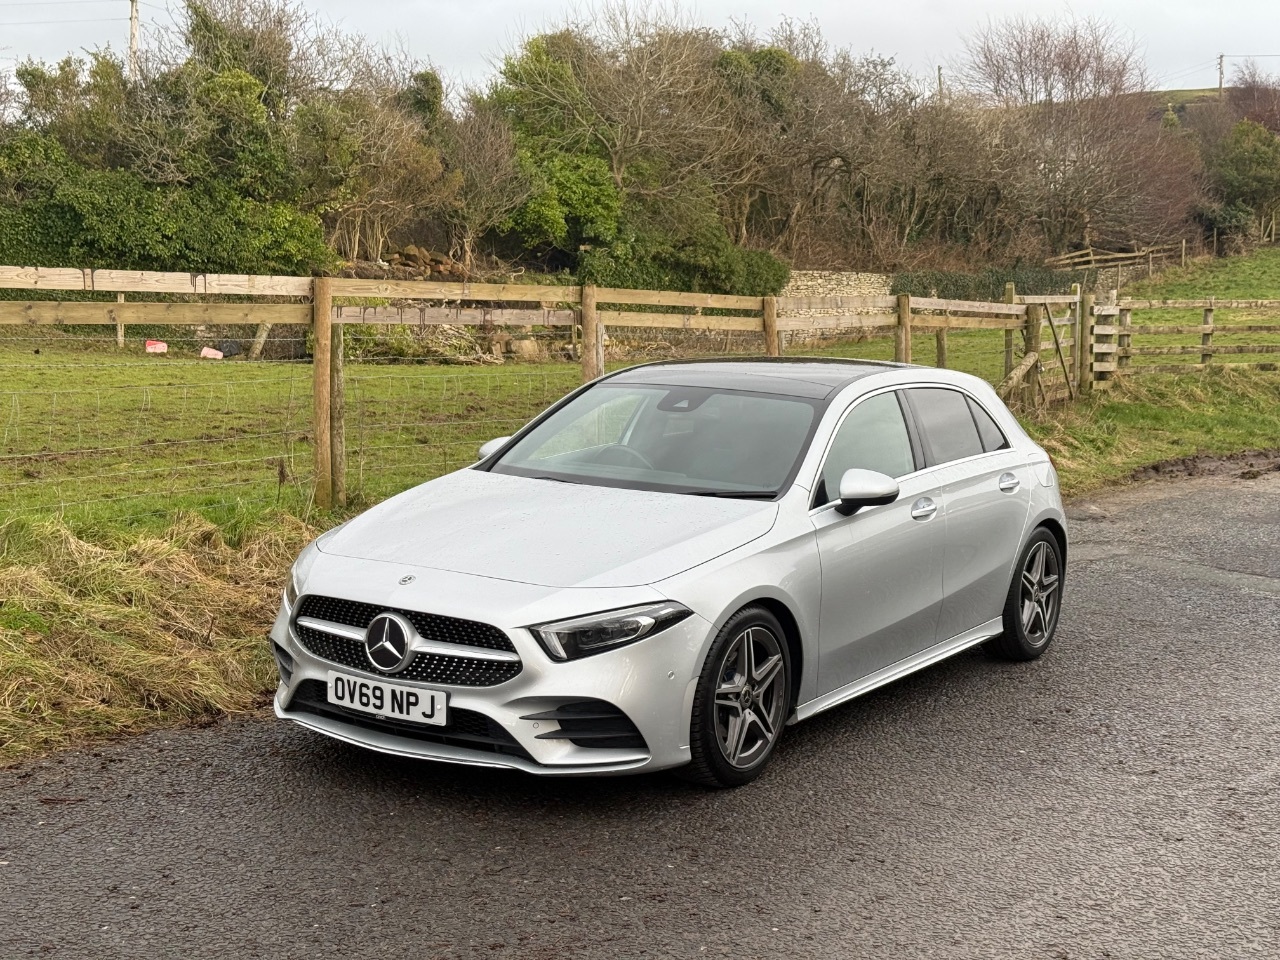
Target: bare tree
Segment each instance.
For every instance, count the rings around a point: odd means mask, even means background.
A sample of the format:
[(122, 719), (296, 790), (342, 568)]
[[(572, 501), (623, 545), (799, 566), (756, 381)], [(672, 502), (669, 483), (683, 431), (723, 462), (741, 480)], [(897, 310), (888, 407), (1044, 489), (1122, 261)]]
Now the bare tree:
[(589, 18), (568, 22), (559, 32), (533, 39), (521, 55), (508, 58), (504, 79), (521, 97), (520, 106), (542, 130), (558, 130), (561, 147), (597, 149), (607, 160), (618, 190), (656, 198), (678, 196), (692, 177), (705, 178), (714, 167), (714, 158), (730, 153), (736, 130), (731, 122), (732, 108), (714, 64), (722, 48), (717, 32), (696, 27), (665, 8), (613, 0), (594, 8)]
[(1228, 98), (1231, 106), (1240, 117), (1260, 124), (1275, 134), (1280, 135), (1280, 76), (1265, 73), (1255, 60), (1247, 60), (1235, 70)]
[(1154, 102), (1145, 92), (1148, 78), (1135, 40), (1108, 22), (1089, 18), (1034, 18), (1021, 16), (988, 25), (966, 41), (966, 56), (957, 67), (965, 85), (974, 96), (1000, 112), (1004, 167), (999, 173), (1019, 214), (1038, 222), (1051, 252), (1094, 243), (1122, 245), (1161, 240), (1182, 227), (1196, 198), (1197, 157), (1179, 131), (1166, 129), (1152, 115)]
[(506, 119), (492, 106), (473, 95), (468, 98), (460, 116), (447, 124), (442, 131), (442, 142), (447, 167), (456, 184), (457, 191), (454, 200), (443, 212), (449, 226), (453, 247), (451, 252), (470, 272), (474, 263), (476, 242), (486, 232), (499, 226), (531, 195), (533, 184), (517, 155), (514, 135)]

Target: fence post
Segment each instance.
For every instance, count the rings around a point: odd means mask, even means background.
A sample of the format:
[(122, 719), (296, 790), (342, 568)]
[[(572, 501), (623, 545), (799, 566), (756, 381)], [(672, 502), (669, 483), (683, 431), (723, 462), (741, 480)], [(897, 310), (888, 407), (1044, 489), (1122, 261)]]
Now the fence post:
[(333, 502), (337, 506), (345, 506), (347, 501), (345, 485), (346, 466), (345, 423), (344, 329), (341, 324), (332, 324), (330, 375), (330, 432), (331, 454), (331, 478)]
[(313, 335), (313, 421), (315, 472), (315, 504), (322, 509), (330, 509), (333, 504), (331, 426), (331, 393), (332, 299), (330, 278), (318, 277), (313, 279), (312, 331)]
[(948, 331), (947, 327), (940, 327), (936, 333), (936, 368), (944, 369), (948, 367)]
[(1095, 303), (1095, 295), (1091, 292), (1082, 293), (1078, 306), (1080, 334), (1078, 380), (1081, 394), (1091, 392), (1093, 384), (1093, 369), (1095, 336), (1093, 311)]
[(592, 381), (603, 374), (603, 341), (596, 304), (596, 288), (592, 285), (583, 285), (581, 289), (580, 308), (582, 327), (582, 375), (584, 383)]
[(1202, 346), (1201, 363), (1205, 365), (1210, 364), (1213, 360), (1214, 355), (1212, 351), (1203, 349), (1212, 346), (1214, 318), (1214, 308), (1211, 306), (1204, 309), (1203, 316), (1203, 323), (1208, 329), (1202, 331)]
[(898, 294), (897, 299), (897, 308), (898, 322), (897, 335), (895, 343), (895, 361), (902, 363), (912, 363), (912, 321), (909, 294)]
[(258, 360), (261, 356), (272, 325), (265, 323), (260, 323), (255, 333), (255, 336), (247, 355), (247, 360)]
[(781, 355), (780, 339), (777, 324), (777, 302), (775, 297), (771, 296), (762, 297), (763, 333), (766, 356), (776, 357)]
[[(1041, 305), (1029, 302), (1026, 306), (1026, 319), (1024, 329), (1024, 354), (1039, 353), (1041, 348), (1042, 324)], [(1024, 403), (1028, 409), (1036, 409), (1039, 384), (1039, 371), (1040, 363), (1038, 359), (1028, 371), (1024, 381)]]
[(1078, 282), (1071, 285), (1071, 295), (1075, 298), (1071, 306), (1071, 314), (1073, 321), (1071, 328), (1072, 341), (1070, 374), (1078, 384), (1080, 379), (1081, 347), (1083, 336), (1083, 326), (1081, 308), (1081, 286)]
[[(116, 322), (116, 338), (118, 348), (123, 348), (125, 344), (125, 325), (121, 322)], [(117, 294), (117, 303), (125, 303), (125, 294), (121, 292)]]
[[(1006, 378), (1010, 375), (1014, 367), (1013, 361), (1014, 333), (1012, 329), (1005, 329), (1004, 374)], [(1005, 284), (1004, 298), (1006, 303), (1013, 305), (1016, 301), (1016, 290), (1015, 283), (1011, 281)]]
[(1120, 308), (1118, 315), (1118, 328), (1116, 361), (1117, 371), (1129, 367), (1131, 358), (1128, 351), (1131, 347), (1131, 340), (1132, 334), (1128, 331), (1132, 324), (1132, 310), (1128, 308)]

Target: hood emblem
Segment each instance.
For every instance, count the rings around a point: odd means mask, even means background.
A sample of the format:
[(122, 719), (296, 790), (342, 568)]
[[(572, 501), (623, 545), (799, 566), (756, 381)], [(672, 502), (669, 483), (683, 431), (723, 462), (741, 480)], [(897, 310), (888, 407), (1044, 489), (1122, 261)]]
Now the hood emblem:
[(365, 648), (367, 659), (378, 670), (385, 673), (397, 672), (406, 666), (411, 656), (410, 643), (414, 630), (412, 624), (403, 617), (392, 613), (383, 613), (373, 619), (366, 631)]
[(400, 585), (407, 585), (415, 581), (416, 577), (412, 574), (401, 577), (398, 581)]

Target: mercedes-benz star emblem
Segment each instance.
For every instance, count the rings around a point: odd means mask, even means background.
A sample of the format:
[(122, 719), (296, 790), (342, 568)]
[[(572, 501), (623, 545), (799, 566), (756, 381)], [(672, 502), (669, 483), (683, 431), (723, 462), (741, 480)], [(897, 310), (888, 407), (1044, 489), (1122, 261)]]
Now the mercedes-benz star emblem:
[(410, 574), (402, 577), (398, 581), (400, 585), (407, 585), (415, 581), (416, 577)]
[(393, 673), (405, 668), (411, 655), (410, 640), (414, 628), (405, 618), (393, 613), (383, 613), (374, 618), (367, 628), (365, 642), (366, 655), (371, 664), (380, 671), (387, 673)]

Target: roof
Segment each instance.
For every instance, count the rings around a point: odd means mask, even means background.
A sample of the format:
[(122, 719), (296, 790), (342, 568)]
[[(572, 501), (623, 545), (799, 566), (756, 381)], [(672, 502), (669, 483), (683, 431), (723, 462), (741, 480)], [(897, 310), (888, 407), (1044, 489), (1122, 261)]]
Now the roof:
[(875, 361), (811, 358), (753, 358), (691, 361), (664, 361), (627, 368), (608, 377), (607, 382), (710, 387), (820, 398), (826, 397), (854, 381), (899, 365)]

